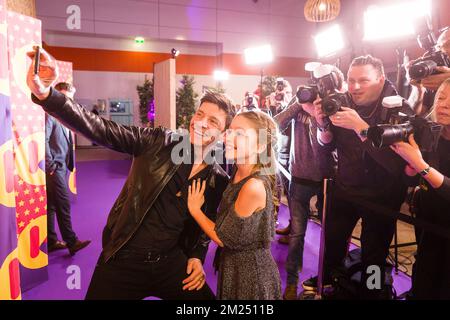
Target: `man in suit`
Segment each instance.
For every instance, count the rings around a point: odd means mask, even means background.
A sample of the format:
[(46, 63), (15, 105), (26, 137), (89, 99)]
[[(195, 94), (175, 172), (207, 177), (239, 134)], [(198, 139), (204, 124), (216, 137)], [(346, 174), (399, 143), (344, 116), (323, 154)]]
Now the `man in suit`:
[[(68, 249), (71, 255), (84, 248), (90, 244), (91, 240), (81, 241), (79, 240), (72, 228), (70, 208), (70, 202), (67, 181), (67, 170), (73, 171), (74, 167), (74, 155), (72, 133), (54, 118), (46, 113), (46, 172), (47, 200), (48, 252), (64, 249)], [(55, 86), (55, 88), (72, 99), (76, 90), (70, 83), (61, 82)], [(58, 239), (55, 229), (55, 215), (57, 219), (60, 232), (64, 242)]]

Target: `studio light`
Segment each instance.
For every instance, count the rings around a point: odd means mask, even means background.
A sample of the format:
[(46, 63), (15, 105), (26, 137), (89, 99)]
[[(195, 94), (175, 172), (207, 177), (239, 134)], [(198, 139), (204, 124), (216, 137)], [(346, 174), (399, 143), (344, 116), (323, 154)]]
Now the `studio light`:
[(215, 70), (213, 74), (215, 80), (218, 81), (224, 81), (229, 79), (229, 72), (225, 70)]
[(173, 59), (174, 59), (179, 56), (180, 52), (180, 51), (174, 48), (172, 48), (171, 53)]
[(342, 33), (341, 28), (337, 25), (335, 25), (316, 35), (314, 38), (315, 43), (318, 55), (320, 58), (325, 57), (332, 55), (336, 53), (344, 48), (344, 42)]
[(244, 50), (245, 60), (246, 64), (251, 65), (256, 65), (268, 63), (272, 61), (273, 60), (273, 56), (272, 49), (270, 45), (266, 45), (252, 48), (248, 48)]
[(406, 36), (410, 36), (415, 34), (415, 21), (419, 18), (427, 15), (431, 16), (431, 0), (415, 0), (413, 1), (405, 1), (394, 5), (384, 6), (373, 5), (368, 8), (364, 14), (364, 40), (369, 41), (385, 39), (393, 39)]

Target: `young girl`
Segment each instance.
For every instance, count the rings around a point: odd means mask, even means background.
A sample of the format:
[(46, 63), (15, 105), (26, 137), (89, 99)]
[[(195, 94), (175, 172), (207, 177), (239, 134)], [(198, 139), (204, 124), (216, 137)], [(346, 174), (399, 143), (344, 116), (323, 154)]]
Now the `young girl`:
[(200, 209), (204, 201), (203, 193), (205, 189), (205, 182), (194, 181), (188, 192), (188, 206), (190, 213), (207, 235), (222, 248), (219, 263), (218, 290), (217, 294), (218, 299), (227, 300), (233, 299), (252, 300), (268, 300), (281, 299), (281, 282), (279, 272), (270, 250), (270, 244), (273, 239), (275, 226), (274, 205), (275, 199), (273, 193), (275, 182), (275, 153), (273, 149), (276, 144), (277, 128), (275, 123), (267, 114), (258, 111), (242, 112), (234, 118), (226, 135), (226, 159), (234, 159), (236, 164), (236, 171), (230, 183), (224, 193), (215, 224)]

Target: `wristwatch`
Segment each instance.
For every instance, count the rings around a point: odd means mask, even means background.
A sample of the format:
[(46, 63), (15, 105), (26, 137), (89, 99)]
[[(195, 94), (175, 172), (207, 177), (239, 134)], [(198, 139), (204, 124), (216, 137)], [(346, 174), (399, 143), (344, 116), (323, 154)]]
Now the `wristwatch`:
[(364, 128), (366, 129), (362, 129), (359, 133), (359, 136), (363, 138), (367, 138), (368, 134), (368, 128)]
[(428, 167), (418, 173), (422, 176), (423, 177), (424, 177), (430, 172), (431, 168), (429, 165)]

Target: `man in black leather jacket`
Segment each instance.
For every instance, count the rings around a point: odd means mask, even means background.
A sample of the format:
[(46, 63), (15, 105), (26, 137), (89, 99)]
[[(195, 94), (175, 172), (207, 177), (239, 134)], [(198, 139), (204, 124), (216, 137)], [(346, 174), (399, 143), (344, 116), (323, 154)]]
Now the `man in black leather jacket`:
[[(130, 126), (123, 126), (95, 115), (51, 87), (57, 76), (56, 62), (47, 52), (41, 50), (41, 63), (38, 75), (33, 74), (33, 64), (29, 70), (27, 81), (34, 102), (42, 106), (44, 110), (68, 127), (98, 144), (117, 151), (132, 154), (133, 161), (127, 180), (109, 215), (107, 223), (103, 231), (103, 249), (90, 284), (86, 299), (141, 299), (152, 295), (164, 299), (211, 299), (215, 297), (207, 285), (202, 265), (210, 242), (187, 212), (187, 188), (194, 178), (207, 179), (206, 200), (203, 210), (213, 219), (229, 178), (212, 157), (207, 157), (220, 136), (231, 122), (232, 102), (223, 95), (208, 92), (201, 100), (201, 105), (192, 118), (188, 136), (181, 136), (161, 127), (155, 129)], [(187, 148), (179, 148), (187, 141)], [(28, 53), (31, 58), (35, 53)]]

